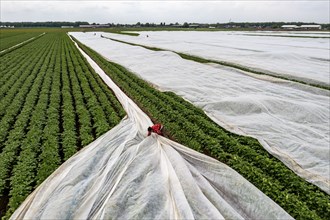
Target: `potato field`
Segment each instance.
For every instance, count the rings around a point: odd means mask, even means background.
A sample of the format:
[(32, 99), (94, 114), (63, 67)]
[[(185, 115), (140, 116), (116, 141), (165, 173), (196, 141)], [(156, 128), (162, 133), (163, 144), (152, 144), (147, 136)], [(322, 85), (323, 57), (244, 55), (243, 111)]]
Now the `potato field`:
[[(126, 113), (113, 93), (88, 63), (65, 32), (57, 31), (47, 32), (41, 36), (42, 32), (18, 33), (9, 31), (0, 34), (1, 45), (0, 52), (33, 37), (34, 39), (0, 54), (0, 216), (7, 220), (31, 192), (35, 189), (64, 162), (81, 149), (114, 127), (125, 117)], [(328, 219), (330, 215), (330, 198), (328, 194), (297, 175), (280, 161), (265, 150), (256, 139), (237, 135), (226, 130), (213, 121), (199, 108), (172, 92), (161, 92), (121, 65), (109, 61), (74, 37), (73, 39), (106, 73), (154, 122), (163, 124), (166, 128), (165, 135), (176, 142), (216, 159), (232, 168), (255, 186), (296, 219)]]
[(0, 53), (5, 50), (15, 46), (16, 45), (22, 43), (27, 42), (36, 38), (42, 34), (42, 32), (40, 31), (33, 32), (25, 31), (13, 31), (7, 32), (9, 31), (5, 32), (1, 32), (0, 35), (1, 42), (0, 47)]
[(38, 39), (10, 52), (1, 55), (0, 92), (0, 177), (1, 215), (4, 215), (7, 201), (9, 210), (7, 214), (9, 216), (32, 191), (61, 164), (80, 149), (113, 127), (126, 115), (116, 98), (108, 88), (88, 65), (82, 57), (68, 36), (64, 33), (48, 33)]

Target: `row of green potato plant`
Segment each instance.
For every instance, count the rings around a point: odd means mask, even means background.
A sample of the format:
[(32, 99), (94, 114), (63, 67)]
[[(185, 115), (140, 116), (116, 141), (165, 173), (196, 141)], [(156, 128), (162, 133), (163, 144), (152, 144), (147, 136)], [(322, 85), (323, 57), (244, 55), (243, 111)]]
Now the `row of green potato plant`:
[[(2, 75), (4, 76), (0, 79), (1, 86), (2, 85), (3, 85), (0, 90), (0, 99), (1, 99), (6, 95), (9, 90), (13, 88), (13, 85), (18, 83), (22, 84), (24, 82), (28, 75), (27, 73), (33, 68), (34, 64), (34, 63), (29, 62), (36, 58), (37, 53), (33, 55), (35, 56), (33, 57), (26, 56), (25, 59), (22, 59), (22, 62), (17, 63), (16, 67), (1, 68), (0, 72), (7, 73)], [(21, 72), (19, 68), (23, 67), (25, 71)]]
[(27, 34), (33, 34), (33, 32), (24, 30), (25, 29), (1, 29), (0, 32), (0, 39), (12, 38), (14, 37), (21, 36)]
[(35, 37), (32, 39), (25, 41), (14, 46), (10, 48), (6, 49), (2, 51), (0, 51), (0, 58), (9, 53), (26, 45), (30, 43), (31, 43), (39, 38), (40, 38), (45, 34), (40, 34), (42, 35), (39, 35)]
[[(4, 50), (20, 43), (30, 39), (37, 36), (41, 34), (41, 31), (40, 33), (36, 32), (6, 32), (8, 33), (1, 34), (0, 37), (1, 42), (0, 47), (0, 51)], [(4, 32), (2, 29), (1, 32)]]
[[(19, 78), (17, 81), (5, 95), (4, 97), (0, 99), (1, 106), (0, 115), (1, 118), (0, 123), (0, 151), (3, 149), (6, 138), (14, 124), (17, 117), (22, 111), (21, 111), (25, 104), (33, 106), (33, 102), (26, 103), (26, 101), (28, 94), (33, 94), (35, 97), (39, 90), (34, 91), (30, 88), (35, 85), (35, 79), (38, 78), (38, 72), (43, 69), (47, 67), (48, 63), (47, 61), (48, 57), (43, 52), (37, 51), (35, 52), (40, 52), (40, 55), (36, 57), (32, 60), (26, 61), (35, 63), (29, 68), (16, 70), (23, 75), (20, 76), (23, 77), (23, 84), (20, 84), (21, 80)], [(52, 50), (52, 45), (45, 44), (45, 50)], [(1, 86), (1, 88), (6, 87), (6, 83)], [(0, 74), (5, 74), (6, 72), (5, 70)], [(15, 62), (14, 58), (11, 62)]]
[(79, 127), (76, 121), (76, 116), (75, 112), (76, 112), (74, 103), (74, 99), (72, 95), (72, 88), (70, 80), (69, 75), (66, 57), (67, 55), (65, 50), (66, 46), (65, 41), (61, 45), (62, 49), (61, 56), (61, 67), (62, 89), (62, 93), (61, 91), (62, 99), (61, 97), (62, 103), (62, 113), (61, 111), (62, 117), (61, 116), (62, 124), (62, 130), (60, 139), (62, 139), (62, 145), (63, 159), (64, 161), (68, 159), (77, 151), (78, 147), (78, 142), (77, 138), (79, 135)]
[[(62, 162), (61, 157), (62, 152), (61, 143), (59, 142), (60, 126), (60, 122), (61, 114), (60, 116), (61, 102), (61, 73), (60, 75), (61, 67), (61, 42), (58, 43), (57, 53), (55, 50), (55, 57), (54, 64), (48, 71), (53, 75), (51, 87), (49, 97), (49, 106), (46, 113), (47, 117), (47, 121), (43, 130), (43, 136), (42, 134), (40, 153), (36, 164), (38, 164), (36, 181), (36, 185), (40, 185)], [(62, 41), (59, 37), (58, 41)]]
[(106, 60), (94, 51), (80, 43), (79, 46), (93, 58), (100, 66), (117, 84), (126, 94), (130, 97), (152, 118), (158, 118), (153, 122), (159, 122), (164, 124), (167, 129), (169, 137), (181, 143), (198, 151), (209, 155), (225, 163), (237, 171), (282, 207), (290, 214), (297, 219), (326, 219), (330, 214), (329, 196), (318, 188), (302, 179), (266, 151), (255, 139), (236, 135), (225, 130), (219, 126), (207, 117), (202, 110), (195, 107), (190, 103), (170, 92), (163, 93), (158, 91), (138, 77), (119, 65)]
[[(78, 82), (81, 86), (82, 90), (81, 91), (87, 98), (83, 100), (86, 104), (86, 108), (90, 110), (91, 116), (91, 120), (94, 120), (95, 122), (95, 125), (92, 130), (93, 139), (97, 136), (98, 136), (104, 133), (110, 129), (109, 123), (107, 123), (107, 120), (105, 112), (103, 111), (102, 104), (97, 99), (97, 97), (92, 90), (89, 84), (89, 82), (78, 60), (80, 59), (79, 54), (77, 54), (77, 51), (75, 47), (71, 44), (70, 43), (71, 48), (70, 49), (70, 54), (73, 59), (72, 60), (72, 64), (76, 73)], [(96, 121), (93, 119), (96, 118), (100, 118), (101, 120)]]
[(85, 103), (83, 94), (81, 90), (77, 75), (75, 72), (75, 68), (73, 64), (71, 59), (71, 55), (69, 50), (66, 46), (66, 54), (67, 66), (69, 74), (71, 89), (72, 94), (75, 105), (75, 109), (77, 113), (76, 120), (76, 124), (78, 129), (78, 133), (79, 135), (77, 141), (77, 147), (80, 148), (85, 145), (86, 145), (92, 141), (94, 137), (93, 138), (93, 133), (92, 120), (90, 114), (90, 113), (87, 108)]
[[(29, 76), (31, 72), (36, 73), (44, 61), (45, 55), (47, 51), (51, 48), (51, 45), (46, 42), (42, 45), (39, 44), (35, 46), (29, 47), (24, 48), (23, 52), (26, 54), (23, 57), (17, 56), (11, 54), (4, 57), (9, 57), (9, 60), (5, 63), (10, 63), (15, 65), (8, 65), (5, 69), (5, 67), (1, 68), (0, 72), (0, 76), (2, 76), (0, 80), (0, 85), (2, 85), (0, 88), (0, 106), (3, 106), (0, 110), (0, 120), (6, 111), (6, 109), (13, 99), (17, 94)], [(31, 50), (36, 52), (28, 56), (27, 57), (26, 53), (30, 53)], [(12, 62), (12, 60), (19, 61), (17, 62)]]
[[(13, 60), (13, 56), (10, 56), (13, 54), (11, 54), (7, 56), (2, 56), (1, 59), (1, 63), (0, 70), (1, 72), (6, 71), (6, 74), (4, 74), (0, 75), (0, 81), (1, 85), (4, 85), (6, 81), (10, 80), (10, 79), (15, 72), (23, 65), (28, 65), (32, 63), (26, 62), (26, 60), (30, 60), (34, 58), (27, 56), (23, 53), (19, 53), (21, 54), (15, 54), (15, 58), (17, 59), (17, 63), (10, 62), (12, 58)], [(42, 49), (39, 45), (39, 48), (35, 48), (27, 47), (31, 49), (36, 49), (40, 50)], [(33, 55), (37, 55), (39, 54), (35, 54)]]
[(14, 165), (12, 175), (10, 178), (10, 189), (9, 196), (10, 194), (9, 205), (10, 208), (8, 212), (10, 214), (18, 207), (20, 203), (24, 201), (25, 197), (32, 191), (36, 180), (35, 174), (37, 170), (38, 166), (38, 155), (40, 154), (42, 143), (43, 132), (45, 125), (47, 122), (47, 110), (52, 82), (54, 77), (51, 70), (55, 62), (55, 57), (57, 48), (53, 52), (49, 64), (49, 66), (40, 74), (45, 75), (42, 87), (40, 92), (38, 101), (32, 113), (30, 120), (29, 126), (29, 130), (21, 144), (21, 150), (17, 159), (17, 164)]
[[(0, 164), (0, 204), (5, 203), (4, 197), (9, 197), (9, 202), (5, 210), (0, 209), (0, 217), (6, 212), (4, 219), (8, 218), (27, 196), (40, 184), (62, 163), (83, 147), (94, 140), (117, 124), (125, 114), (114, 94), (108, 89), (100, 78), (86, 62), (66, 33), (52, 33), (7, 54), (3, 58), (12, 57), (7, 61), (14, 62), (19, 61), (22, 51), (32, 59), (26, 59), (21, 68), (16, 69), (22, 74), (18, 73), (11, 84), (13, 89), (6, 90), (0, 102), (5, 99), (10, 101), (0, 123), (4, 134), (0, 135), (1, 139)], [(6, 75), (7, 68), (0, 72), (0, 76)], [(8, 87), (5, 82), (0, 88)], [(36, 48), (36, 50), (26, 50), (26, 48)], [(16, 96), (11, 94), (16, 92)], [(25, 62), (32, 63), (27, 65)]]
[(93, 74), (85, 74), (85, 76), (88, 82), (91, 89), (95, 93), (99, 103), (107, 114), (108, 123), (110, 124), (114, 123), (113, 125), (117, 124), (126, 114), (121, 105), (116, 98), (113, 92), (109, 88), (102, 80), (92, 67), (90, 66), (86, 60), (82, 55), (77, 49), (75, 46), (71, 45), (73, 47), (71, 51), (74, 51), (76, 56), (79, 57), (77, 65), (83, 69), (81, 70), (85, 73), (90, 72)]
[[(0, 183), (0, 195), (9, 195), (10, 188), (14, 186), (16, 189), (22, 185), (21, 189), (24, 190), (17, 193), (24, 196), (30, 190), (34, 183), (29, 175), (31, 172), (35, 172), (34, 167), (38, 164), (35, 164), (35, 153), (37, 153), (39, 141), (42, 135), (42, 128), (39, 127), (43, 125), (43, 120), (46, 115), (46, 113), (42, 110), (47, 107), (48, 100), (44, 97), (50, 93), (46, 90), (50, 83), (51, 76), (48, 72), (48, 75), (45, 74), (48, 68), (50, 68), (51, 63), (49, 58), (52, 56), (52, 52), (49, 52), (45, 58), (49, 62), (44, 62), (41, 67), (37, 68), (34, 75), (38, 76), (34, 80), (30, 91), (27, 91), (27, 95), (22, 110), (19, 114), (12, 129), (8, 129), (9, 136), (4, 145), (4, 148), (0, 155), (0, 179), (2, 180)], [(16, 203), (19, 199), (15, 198), (10, 200), (11, 204)], [(15, 189), (11, 190), (10, 194), (15, 194)], [(52, 47), (50, 51), (53, 51), (56, 48)], [(24, 179), (19, 179), (21, 174)], [(31, 163), (25, 165), (26, 161)], [(27, 183), (28, 187), (23, 183)], [(31, 145), (33, 149), (30, 149)]]
[[(81, 54), (78, 52), (76, 47), (70, 42), (68, 45), (68, 52), (67, 58), (70, 59), (68, 64), (70, 69), (77, 74), (71, 76), (73, 91), (76, 103), (85, 103), (85, 108), (80, 108), (76, 110), (82, 112), (83, 117), (79, 117), (79, 123), (82, 125), (79, 131), (81, 134), (81, 145), (83, 146), (87, 144), (97, 136), (99, 136), (110, 129), (110, 125), (112, 127), (120, 121), (120, 117), (115, 114), (116, 112), (108, 100), (102, 100), (103, 102), (99, 101), (98, 97), (105, 96), (104, 92), (100, 90), (101, 86), (98, 84), (92, 76), (97, 74), (94, 72), (90, 72), (88, 68), (82, 68), (86, 65), (86, 61), (82, 59)], [(111, 115), (115, 115), (117, 116), (110, 121), (107, 117)], [(75, 89), (76, 85), (81, 85), (81, 89)], [(93, 91), (93, 86), (100, 89)], [(94, 121), (94, 126), (92, 127), (89, 125)], [(108, 105), (108, 108), (103, 107)]]

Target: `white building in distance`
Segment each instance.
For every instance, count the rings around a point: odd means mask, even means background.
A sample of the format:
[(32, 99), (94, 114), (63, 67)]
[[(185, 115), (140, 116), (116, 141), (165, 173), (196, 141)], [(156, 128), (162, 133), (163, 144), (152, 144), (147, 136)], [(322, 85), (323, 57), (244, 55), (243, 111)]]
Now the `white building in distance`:
[(299, 26), (295, 25), (282, 25), (281, 28), (286, 29), (301, 29), (308, 30), (313, 29), (311, 30), (320, 29), (322, 28), (321, 25), (303, 25)]

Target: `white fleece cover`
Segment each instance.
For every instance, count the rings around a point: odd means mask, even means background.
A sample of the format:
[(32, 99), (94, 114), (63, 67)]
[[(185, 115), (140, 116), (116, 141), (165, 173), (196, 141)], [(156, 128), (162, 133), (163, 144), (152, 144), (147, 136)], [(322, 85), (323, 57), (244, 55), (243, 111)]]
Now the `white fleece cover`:
[[(218, 31), (212, 32), (190, 31), (180, 31), (174, 32), (160, 31), (158, 32), (139, 32), (140, 36), (134, 36), (104, 33), (103, 36), (111, 37), (116, 39), (143, 45), (151, 46), (198, 56), (215, 60), (224, 61), (237, 64), (265, 72), (310, 83), (314, 83), (329, 86), (330, 82), (330, 32), (313, 32), (309, 33), (285, 32), (229, 32)], [(300, 38), (305, 36), (312, 37), (329, 37), (327, 38)], [(286, 35), (292, 37), (278, 37), (278, 35)]]
[(84, 44), (90, 47), (107, 58), (126, 67), (144, 79), (154, 84), (162, 90), (172, 91), (188, 100), (205, 111), (207, 115), (220, 125), (233, 132), (244, 135), (248, 135), (257, 138), (266, 149), (299, 175), (330, 194), (330, 140), (330, 95), (329, 91), (269, 77), (250, 74), (230, 68), (213, 65), (204, 64), (182, 59), (176, 54), (166, 51), (152, 51), (141, 47), (124, 44), (100, 37), (101, 34), (75, 32), (71, 34)]
[(285, 211), (236, 172), (224, 164), (156, 134), (146, 137), (146, 129), (152, 122), (111, 80), (89, 57), (82, 52), (92, 66), (114, 92), (129, 115), (120, 124), (84, 148), (63, 164), (34, 191), (15, 212), (10, 219), (134, 219), (293, 219)]
[(282, 30), (284, 31), (248, 31), (236, 32), (236, 34), (241, 35), (239, 34), (248, 35), (254, 35), (273, 36), (279, 36), (294, 37), (313, 38), (330, 38), (330, 32), (328, 31), (288, 31)]

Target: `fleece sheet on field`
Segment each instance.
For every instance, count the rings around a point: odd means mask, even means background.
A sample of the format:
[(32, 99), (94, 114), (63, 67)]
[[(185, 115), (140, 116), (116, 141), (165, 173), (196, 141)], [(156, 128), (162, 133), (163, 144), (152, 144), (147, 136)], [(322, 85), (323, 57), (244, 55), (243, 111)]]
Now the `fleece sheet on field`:
[(318, 186), (329, 194), (330, 190), (330, 140), (330, 95), (329, 91), (269, 77), (256, 75), (217, 65), (203, 64), (183, 59), (176, 54), (166, 51), (152, 51), (141, 47), (124, 44), (100, 37), (101, 32), (94, 36), (94, 33), (78, 33), (70, 33), (84, 44), (90, 47), (108, 59), (124, 66), (147, 81), (152, 83), (162, 90), (172, 91), (188, 100), (205, 111), (207, 115), (220, 125), (235, 133), (252, 136), (258, 139), (265, 149), (278, 158), (296, 173), (312, 183)]
[[(139, 32), (140, 36), (121, 35), (117, 34), (103, 33), (104, 36), (133, 43), (166, 49), (202, 57), (210, 59), (224, 61), (237, 64), (276, 75), (280, 75), (309, 83), (314, 83), (327, 86), (330, 86), (330, 69), (329, 65), (330, 59), (330, 32), (311, 32), (307, 33), (275, 32), (237, 32), (217, 31), (213, 32), (189, 31), (173, 32), (163, 31), (153, 32)], [(314, 37), (325, 37), (323, 38), (312, 38)], [(286, 35), (290, 37), (281, 37)]]
[(151, 120), (124, 94), (120, 90), (93, 61), (84, 54), (91, 64), (104, 80), (113, 90), (128, 114), (117, 126), (84, 148), (67, 161), (60, 167), (37, 188), (12, 215), (10, 219), (153, 219), (293, 219), (285, 211), (236, 172), (224, 164), (156, 134), (146, 137), (146, 128), (151, 124)]

